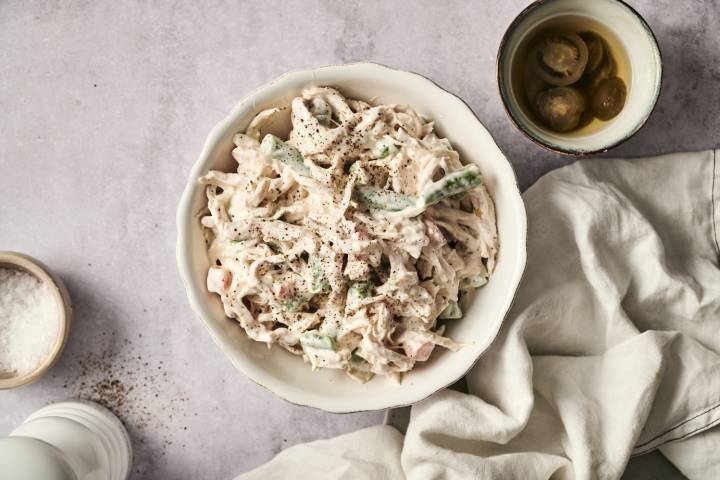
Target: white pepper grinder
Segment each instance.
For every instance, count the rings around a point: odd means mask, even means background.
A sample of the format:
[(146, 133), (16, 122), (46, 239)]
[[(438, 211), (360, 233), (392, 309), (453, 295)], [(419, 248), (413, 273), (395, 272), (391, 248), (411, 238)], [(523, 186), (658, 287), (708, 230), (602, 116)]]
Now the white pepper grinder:
[(132, 455), (131, 445), (127, 432), (119, 419), (108, 410), (92, 402), (72, 401), (49, 405), (35, 412), (6, 438), (0, 439), (0, 480), (125, 480), (129, 472)]

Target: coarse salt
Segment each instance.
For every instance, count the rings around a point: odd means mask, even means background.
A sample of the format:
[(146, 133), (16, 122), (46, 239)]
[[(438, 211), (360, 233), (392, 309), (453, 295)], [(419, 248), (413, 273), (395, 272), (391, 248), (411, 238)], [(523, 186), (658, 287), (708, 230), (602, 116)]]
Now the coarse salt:
[(46, 357), (55, 343), (59, 327), (58, 311), (55, 299), (49, 287), (32, 274), (23, 270), (0, 267), (0, 372), (13, 372), (19, 376), (34, 371)]

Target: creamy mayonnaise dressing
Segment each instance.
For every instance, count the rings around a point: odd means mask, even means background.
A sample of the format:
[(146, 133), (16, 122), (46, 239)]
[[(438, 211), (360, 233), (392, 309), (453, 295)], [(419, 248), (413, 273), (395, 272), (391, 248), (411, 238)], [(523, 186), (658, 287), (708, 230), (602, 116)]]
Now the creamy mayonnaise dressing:
[(377, 105), (344, 98), (336, 89), (310, 86), (292, 101), (292, 129), (286, 143), (270, 135), (263, 138), (262, 131), (280, 109), (265, 110), (256, 116), (244, 134), (235, 134), (233, 156), (238, 164), (236, 173), (210, 172), (199, 180), (207, 185), (208, 213), (201, 219), (208, 235), (210, 267), (207, 279), (207, 289), (220, 295), (227, 316), (236, 319), (252, 340), (278, 345), (301, 356), (315, 368), (338, 368), (364, 383), (376, 373), (396, 377), (428, 358), (436, 344), (455, 351), (461, 346), (443, 335), (441, 323), (462, 317), (462, 300), (470, 291), (485, 284), (493, 270), (498, 246), (494, 206), (475, 166), (464, 166), (448, 140), (435, 135), (433, 123), (420, 117), (412, 108), (401, 105)]

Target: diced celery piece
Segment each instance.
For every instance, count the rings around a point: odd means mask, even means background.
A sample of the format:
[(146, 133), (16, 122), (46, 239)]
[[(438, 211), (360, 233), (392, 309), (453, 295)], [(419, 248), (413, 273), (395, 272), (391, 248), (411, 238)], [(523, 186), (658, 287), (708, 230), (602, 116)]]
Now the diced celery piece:
[(462, 318), (463, 313), (461, 309), (456, 301), (451, 301), (445, 309), (440, 313), (439, 318), (444, 319), (455, 319)]
[(375, 144), (372, 150), (372, 154), (373, 158), (379, 159), (387, 157), (394, 154), (398, 152), (398, 149), (393, 139), (389, 136), (385, 135)]
[(318, 349), (331, 350), (336, 351), (336, 346), (335, 341), (332, 337), (325, 335), (321, 335), (314, 331), (309, 331), (302, 334), (300, 338), (300, 342), (303, 347)]

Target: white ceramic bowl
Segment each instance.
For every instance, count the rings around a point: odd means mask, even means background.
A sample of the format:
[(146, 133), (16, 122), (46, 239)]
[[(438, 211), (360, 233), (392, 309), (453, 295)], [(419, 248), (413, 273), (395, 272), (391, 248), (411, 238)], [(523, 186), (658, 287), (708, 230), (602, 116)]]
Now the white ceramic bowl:
[[(651, 29), (639, 14), (625, 3), (619, 0), (538, 0), (529, 6), (516, 17), (507, 30), (501, 42), (497, 60), (497, 75), (501, 98), (508, 113), (516, 126), (532, 140), (542, 146), (561, 153), (584, 155), (606, 151), (628, 139), (642, 127), (653, 110), (659, 95), (662, 76), (662, 64), (660, 51)], [(629, 67), (628, 77), (629, 81), (626, 103), (618, 116), (607, 122), (593, 121), (598, 124), (598, 128), (580, 130), (576, 132), (560, 133), (554, 132), (539, 124), (524, 111), (516, 91), (510, 86), (514, 84), (512, 65), (525, 40), (530, 38), (548, 22), (563, 16), (571, 16), (583, 18), (599, 23), (607, 30), (627, 54)]]
[[(177, 214), (178, 235), (177, 256), (180, 271), (192, 308), (208, 329), (216, 342), (240, 371), (288, 401), (333, 412), (347, 412), (382, 409), (414, 403), (461, 378), (493, 341), (510, 306), (525, 267), (526, 215), (512, 168), (489, 134), (466, 105), (460, 100), (419, 75), (372, 64), (363, 63), (292, 72), (249, 94), (210, 133), (199, 159), (192, 169)], [(475, 161), (480, 167), (497, 209), (500, 246), (496, 272), (477, 296), (464, 319), (449, 323), (447, 332), (450, 337), (468, 345), (458, 352), (440, 351), (411, 371), (399, 386), (379, 376), (363, 385), (354, 381), (342, 371), (326, 369), (314, 372), (301, 359), (277, 347), (268, 350), (265, 344), (251, 341), (234, 321), (225, 317), (219, 297), (206, 291), (205, 281), (209, 263), (198, 214), (206, 205), (204, 189), (196, 180), (210, 169), (230, 170), (233, 164), (231, 156), (233, 134), (246, 128), (250, 120), (261, 110), (277, 106), (288, 106), (304, 87), (315, 84), (336, 87), (347, 96), (377, 103), (404, 103), (415, 107), (420, 114), (435, 120), (440, 135), (447, 136), (465, 161)], [(290, 127), (288, 111), (286, 120), (273, 124), (272, 132), (285, 137)]]

